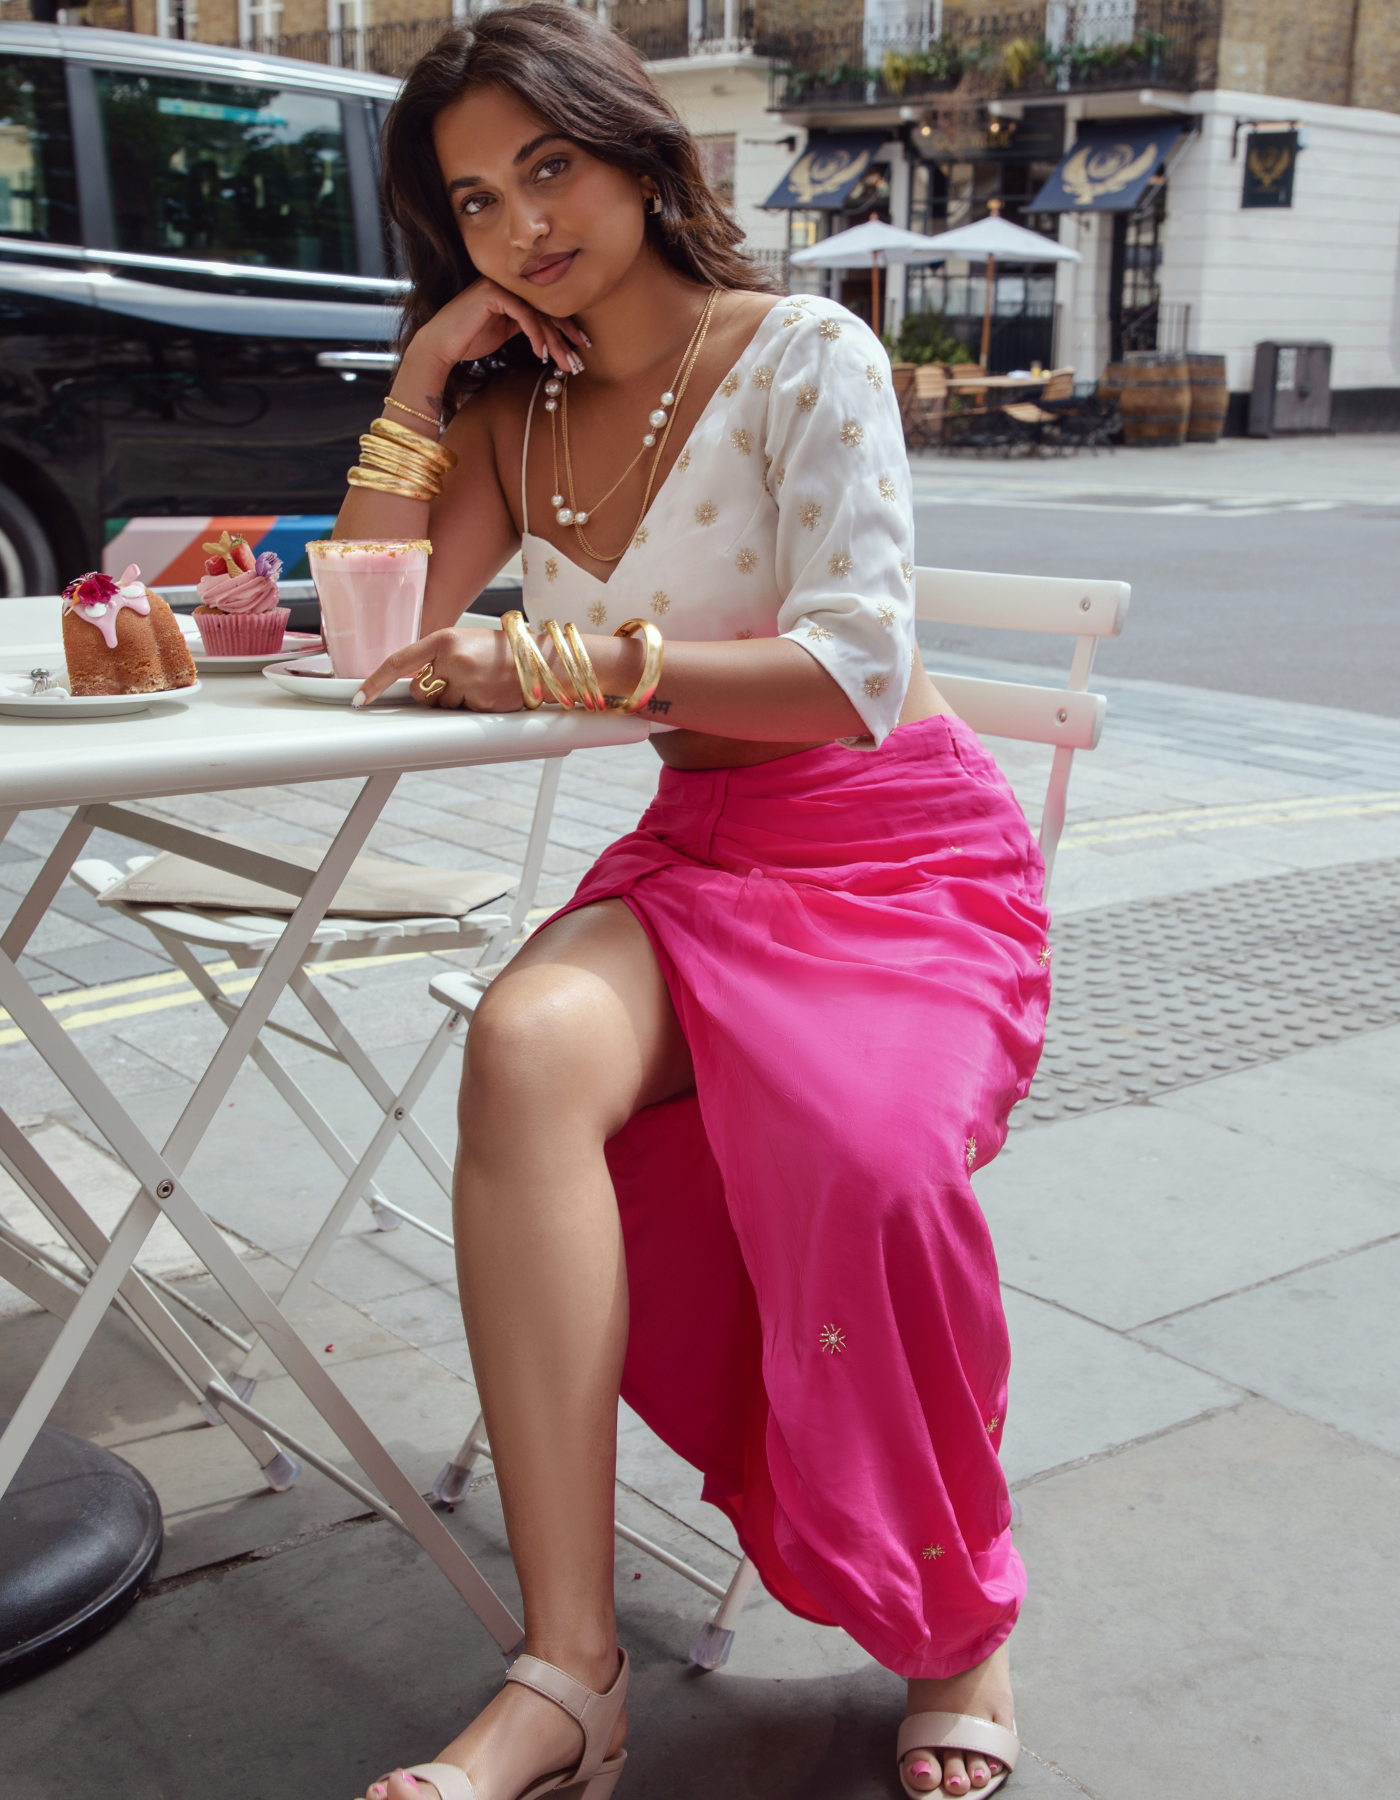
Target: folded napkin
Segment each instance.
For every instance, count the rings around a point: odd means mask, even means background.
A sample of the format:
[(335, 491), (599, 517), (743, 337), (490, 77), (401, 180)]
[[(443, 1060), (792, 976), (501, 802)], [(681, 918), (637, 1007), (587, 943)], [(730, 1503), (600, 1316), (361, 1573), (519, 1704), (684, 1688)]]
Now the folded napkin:
[[(505, 895), (518, 884), (515, 876), (493, 871), (455, 871), (413, 867), (404, 863), (363, 856), (355, 861), (326, 914), (382, 920), (415, 916), (461, 917)], [(99, 896), (100, 904), (183, 906), (204, 909), (291, 914), (299, 898), (251, 879), (227, 873), (182, 856), (166, 852), (124, 878)], [(325, 850), (320, 846), (286, 844), (220, 833), (221, 841), (277, 858), (309, 870), (319, 867)]]

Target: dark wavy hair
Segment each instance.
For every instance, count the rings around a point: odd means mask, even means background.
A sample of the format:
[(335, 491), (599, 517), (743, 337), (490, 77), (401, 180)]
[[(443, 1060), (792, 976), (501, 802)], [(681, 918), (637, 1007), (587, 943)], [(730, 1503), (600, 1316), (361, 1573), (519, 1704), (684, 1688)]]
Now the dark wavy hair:
[[(531, 0), (528, 4), (498, 8), (449, 31), (413, 67), (385, 123), (382, 140), (384, 204), (398, 232), (410, 292), (403, 310), (398, 347), (405, 348), (419, 328), (479, 275), (463, 243), (432, 147), (432, 128), (438, 113), (467, 93), (487, 87), (507, 88), (558, 132), (601, 161), (652, 180), (661, 196), (661, 210), (645, 213), (647, 235), (656, 251), (681, 275), (706, 287), (772, 292), (773, 282), (739, 247), (744, 236), (708, 186), (693, 137), (660, 93), (640, 55), (623, 38), (582, 11), (550, 0)], [(535, 363), (527, 340), (519, 334), (484, 363), (458, 365), (449, 379), (445, 405), (449, 414), (496, 372)]]

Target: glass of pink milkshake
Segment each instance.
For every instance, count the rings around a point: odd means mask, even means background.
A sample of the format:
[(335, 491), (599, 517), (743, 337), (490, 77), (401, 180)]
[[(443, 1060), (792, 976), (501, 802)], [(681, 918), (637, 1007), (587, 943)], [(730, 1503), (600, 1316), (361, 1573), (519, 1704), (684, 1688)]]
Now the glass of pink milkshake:
[(307, 544), (310, 566), (321, 609), (323, 633), (335, 677), (363, 679), (373, 673), (390, 655), (418, 640), (431, 542), (427, 540), (321, 540)]

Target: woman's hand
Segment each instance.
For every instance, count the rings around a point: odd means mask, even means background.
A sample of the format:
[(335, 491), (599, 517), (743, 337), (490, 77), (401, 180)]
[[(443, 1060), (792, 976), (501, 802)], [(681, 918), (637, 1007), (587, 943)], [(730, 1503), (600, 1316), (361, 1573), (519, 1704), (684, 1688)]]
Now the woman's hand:
[(371, 703), (395, 681), (412, 675), (411, 696), (417, 703), (445, 708), (500, 713), (521, 710), (523, 699), (512, 653), (504, 632), (486, 628), (450, 628), (436, 631), (391, 656), (363, 684), (351, 703), (357, 708)]
[(490, 356), (519, 331), (525, 335), (539, 359), (553, 358), (557, 366), (577, 370), (583, 366), (574, 347), (589, 343), (581, 328), (572, 319), (558, 320), (537, 311), (525, 300), (483, 277), (459, 293), (416, 333), (403, 359), (439, 366), (445, 373), (458, 363)]

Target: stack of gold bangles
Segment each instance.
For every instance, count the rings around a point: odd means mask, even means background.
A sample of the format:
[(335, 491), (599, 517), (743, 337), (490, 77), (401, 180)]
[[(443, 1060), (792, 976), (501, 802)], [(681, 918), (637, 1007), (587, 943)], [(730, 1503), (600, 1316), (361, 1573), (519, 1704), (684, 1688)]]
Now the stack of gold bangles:
[(547, 695), (566, 709), (579, 705), (593, 711), (614, 710), (635, 714), (650, 702), (660, 683), (664, 659), (664, 639), (655, 625), (644, 619), (632, 619), (621, 625), (613, 635), (620, 637), (644, 636), (645, 658), (641, 677), (630, 696), (610, 703), (602, 692), (590, 657), (576, 627), (571, 623), (561, 627), (556, 620), (545, 621), (543, 631), (548, 635), (569, 685), (565, 686), (554, 674), (518, 610), (503, 614), (502, 624), (513, 654), (525, 709), (534, 710), (542, 705)]
[(421, 501), (434, 501), (442, 491), (442, 476), (457, 464), (455, 453), (414, 430), (382, 417), (373, 420), (369, 433), (360, 437), (361, 461), (346, 473), (350, 484)]

